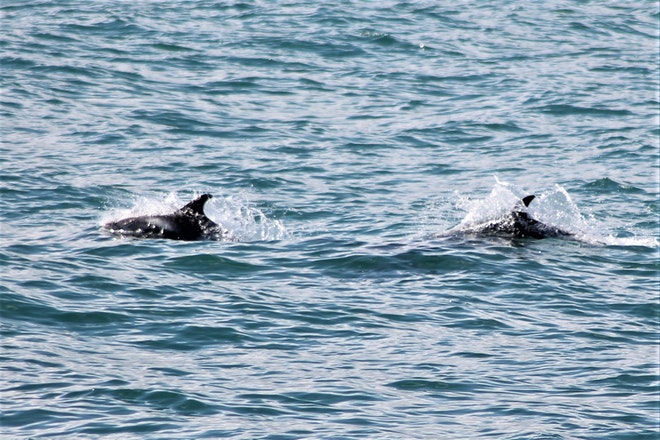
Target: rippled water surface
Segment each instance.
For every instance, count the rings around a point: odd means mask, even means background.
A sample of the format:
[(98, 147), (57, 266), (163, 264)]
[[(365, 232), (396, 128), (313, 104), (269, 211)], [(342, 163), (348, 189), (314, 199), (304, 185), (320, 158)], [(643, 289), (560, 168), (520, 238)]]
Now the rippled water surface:
[[(308, 2), (4, 1), (0, 4), (1, 134), (0, 434), (5, 438), (514, 438), (518, 439), (659, 438), (659, 301), (659, 7), (657, 2), (574, 1), (524, 2)], [(233, 241), (142, 240), (113, 236), (101, 225), (123, 216), (171, 212), (202, 192), (214, 193), (205, 213), (232, 233)], [(470, 233), (470, 226), (499, 217), (530, 192), (537, 194), (529, 213), (572, 234), (567, 239), (516, 239)]]

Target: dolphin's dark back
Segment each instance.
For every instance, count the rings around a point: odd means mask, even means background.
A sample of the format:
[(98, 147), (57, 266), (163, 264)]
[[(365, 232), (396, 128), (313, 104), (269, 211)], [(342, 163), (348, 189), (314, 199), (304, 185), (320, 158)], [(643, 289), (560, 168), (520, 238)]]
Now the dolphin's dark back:
[(172, 214), (163, 215), (132, 217), (105, 224), (105, 228), (124, 236), (130, 236), (142, 238), (162, 238), (189, 241), (210, 238), (215, 239), (222, 238), (227, 232), (207, 217), (204, 213), (204, 205), (212, 196), (208, 194), (204, 194), (190, 202)]
[(502, 217), (483, 226), (477, 229), (477, 232), (501, 236), (516, 238), (532, 238), (539, 239), (546, 238), (567, 237), (573, 235), (568, 232), (562, 230), (556, 227), (545, 224), (531, 217), (525, 208), (535, 199), (535, 195), (528, 195), (520, 200), (520, 201), (513, 210)]

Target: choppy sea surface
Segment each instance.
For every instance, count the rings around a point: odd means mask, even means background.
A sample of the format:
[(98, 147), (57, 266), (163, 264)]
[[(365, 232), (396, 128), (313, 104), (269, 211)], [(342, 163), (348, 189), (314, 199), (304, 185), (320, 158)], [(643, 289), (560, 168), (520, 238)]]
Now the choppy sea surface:
[[(660, 437), (659, 74), (659, 3), (650, 1), (481, 1), (281, 2), (4, 0), (0, 5), (0, 282), (0, 437), (5, 438), (269, 438), (363, 438), (656, 439)], [(101, 225), (122, 216), (171, 212), (204, 191), (214, 194), (205, 213), (232, 233), (232, 241), (139, 240), (111, 235)], [(564, 239), (515, 239), (467, 233), (473, 225), (496, 219), (527, 194), (538, 195), (529, 210), (535, 218), (572, 232)]]

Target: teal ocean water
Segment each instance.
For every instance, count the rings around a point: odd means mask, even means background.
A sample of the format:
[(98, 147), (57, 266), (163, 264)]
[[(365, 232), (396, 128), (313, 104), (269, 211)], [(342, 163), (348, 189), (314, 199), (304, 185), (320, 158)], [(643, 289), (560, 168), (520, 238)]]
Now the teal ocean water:
[[(228, 438), (299, 439), (359, 438), (656, 439), (660, 437), (660, 322), (659, 3), (557, 0), (542, 2), (307, 2), (13, 1), (0, 3), (0, 165), (0, 437), (5, 438)], [(104, 231), (103, 223), (126, 216), (170, 212), (204, 191), (214, 194), (205, 213), (230, 231), (232, 240), (186, 242), (121, 238)], [(532, 216), (573, 233), (571, 237), (540, 240), (485, 236), (468, 232), (512, 208), (520, 197), (535, 193)]]

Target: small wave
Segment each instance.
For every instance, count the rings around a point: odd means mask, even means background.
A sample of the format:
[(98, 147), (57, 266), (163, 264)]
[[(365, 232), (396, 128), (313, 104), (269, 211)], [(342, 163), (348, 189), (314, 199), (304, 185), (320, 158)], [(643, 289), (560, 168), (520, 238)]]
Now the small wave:
[(657, 238), (651, 237), (631, 236), (633, 237), (621, 237), (613, 235), (607, 235), (609, 236), (593, 237), (589, 237), (593, 243), (610, 246), (633, 247), (655, 248), (660, 247), (660, 242)]
[(600, 116), (604, 117), (621, 116), (626, 116), (632, 114), (629, 110), (623, 109), (615, 109), (591, 107), (587, 107), (564, 104), (550, 104), (538, 108), (539, 111), (543, 113), (560, 116), (573, 115)]
[(645, 193), (642, 189), (626, 184), (620, 183), (616, 181), (606, 177), (585, 184), (585, 187), (589, 189), (594, 190), (601, 192), (610, 192), (637, 193)]

